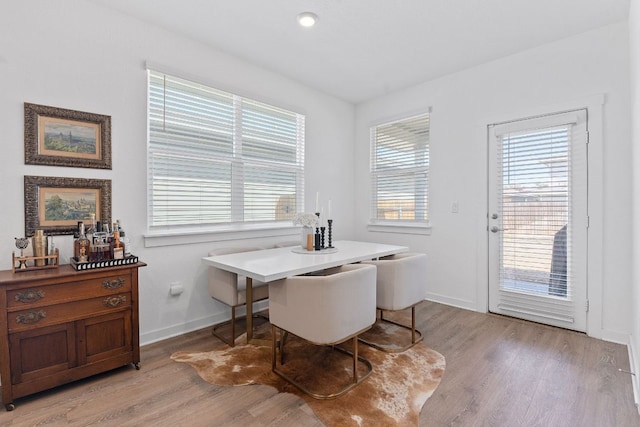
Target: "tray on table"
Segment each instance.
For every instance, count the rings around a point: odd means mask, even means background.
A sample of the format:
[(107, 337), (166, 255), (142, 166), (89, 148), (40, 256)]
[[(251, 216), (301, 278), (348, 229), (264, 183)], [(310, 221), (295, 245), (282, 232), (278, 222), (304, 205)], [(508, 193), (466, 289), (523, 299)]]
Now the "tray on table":
[(136, 264), (138, 261), (138, 257), (134, 255), (129, 256), (124, 258), (118, 259), (114, 259), (95, 261), (83, 262), (79, 262), (77, 258), (71, 257), (70, 261), (73, 268), (78, 271), (83, 270), (88, 270), (111, 267), (127, 265)]

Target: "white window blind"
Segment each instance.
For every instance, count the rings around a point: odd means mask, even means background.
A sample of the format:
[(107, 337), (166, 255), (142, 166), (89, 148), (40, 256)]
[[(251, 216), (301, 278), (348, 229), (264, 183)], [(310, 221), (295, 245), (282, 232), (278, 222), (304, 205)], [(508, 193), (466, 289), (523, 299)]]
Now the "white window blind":
[(585, 193), (586, 182), (571, 177), (582, 176), (586, 166), (585, 143), (577, 143), (586, 139), (584, 129), (584, 114), (580, 112), (568, 112), (496, 126), (494, 132), (497, 139), (497, 150), (499, 169), (497, 196), (498, 215), (502, 237), (499, 256), (500, 301), (499, 308), (572, 323), (577, 311), (583, 309), (577, 302), (575, 295), (577, 282), (576, 251), (575, 245), (582, 232), (575, 222), (578, 218), (582, 224), (582, 216), (576, 216), (574, 210), (584, 202), (581, 195)]
[(372, 189), (371, 222), (392, 224), (413, 223), (428, 223), (428, 188), (430, 116), (429, 113), (376, 126), (371, 128), (371, 177)]
[(570, 130), (568, 126), (550, 128), (503, 135), (500, 141), (502, 156), (502, 186), (501, 215), (504, 231), (501, 258), (502, 262), (501, 279), (504, 287), (514, 287), (534, 293), (540, 288), (552, 295), (567, 297), (567, 267), (567, 229), (570, 215), (569, 184), (569, 150)]
[(291, 219), (302, 207), (304, 181), (304, 147), (305, 119), (303, 115), (248, 99), (194, 82), (155, 71), (149, 71), (148, 213), (149, 228), (159, 230), (177, 227), (205, 227), (223, 224), (271, 222)]

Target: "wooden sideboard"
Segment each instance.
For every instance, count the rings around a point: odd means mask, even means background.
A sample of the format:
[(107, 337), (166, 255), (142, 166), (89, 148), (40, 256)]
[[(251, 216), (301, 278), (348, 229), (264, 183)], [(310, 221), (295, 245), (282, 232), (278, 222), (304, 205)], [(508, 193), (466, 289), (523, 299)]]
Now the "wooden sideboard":
[(63, 265), (56, 269), (14, 273), (10, 270), (0, 271), (0, 373), (3, 404), (8, 411), (15, 408), (14, 399), (132, 363), (138, 370), (140, 361), (138, 309), (138, 268), (147, 264), (139, 262), (129, 265), (76, 272), (70, 265)]

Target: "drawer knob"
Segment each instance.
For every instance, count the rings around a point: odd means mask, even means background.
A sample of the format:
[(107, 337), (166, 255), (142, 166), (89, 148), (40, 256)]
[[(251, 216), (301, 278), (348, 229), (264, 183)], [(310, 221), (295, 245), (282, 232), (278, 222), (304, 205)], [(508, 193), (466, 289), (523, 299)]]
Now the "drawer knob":
[(103, 287), (107, 289), (114, 289), (121, 288), (124, 284), (126, 279), (120, 278), (112, 280), (107, 280), (103, 282)]
[(27, 291), (19, 293), (15, 295), (15, 302), (30, 303), (35, 302), (43, 298), (45, 295), (44, 291), (40, 290), (36, 291), (32, 290), (27, 290)]
[(117, 296), (109, 297), (103, 300), (103, 305), (108, 308), (113, 308), (117, 307), (126, 302), (126, 296), (124, 295), (119, 295)]
[(20, 324), (33, 324), (37, 323), (42, 319), (46, 317), (46, 312), (42, 311), (29, 311), (29, 312), (17, 315), (16, 318), (16, 322)]

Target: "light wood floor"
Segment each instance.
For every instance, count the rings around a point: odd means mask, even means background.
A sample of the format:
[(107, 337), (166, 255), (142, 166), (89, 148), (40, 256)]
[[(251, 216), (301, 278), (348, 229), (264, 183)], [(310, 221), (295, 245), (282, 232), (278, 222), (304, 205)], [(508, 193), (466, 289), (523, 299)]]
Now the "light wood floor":
[[(559, 426), (640, 427), (640, 417), (634, 404), (630, 376), (617, 369), (629, 370), (628, 355), (624, 346), (589, 338), (582, 334), (498, 316), (476, 313), (426, 301), (419, 306), (417, 318), (427, 345), (445, 355), (447, 366), (442, 383), (425, 405), (420, 416), (420, 426)], [(279, 395), (266, 386), (218, 387), (204, 382), (189, 365), (170, 361), (169, 356), (177, 350), (209, 350), (221, 344), (206, 329), (151, 345), (142, 348), (142, 370), (127, 367), (16, 401), (16, 409), (11, 412), (0, 412), (0, 426), (66, 425), (133, 426), (313, 426), (322, 425), (300, 398), (290, 395)]]

